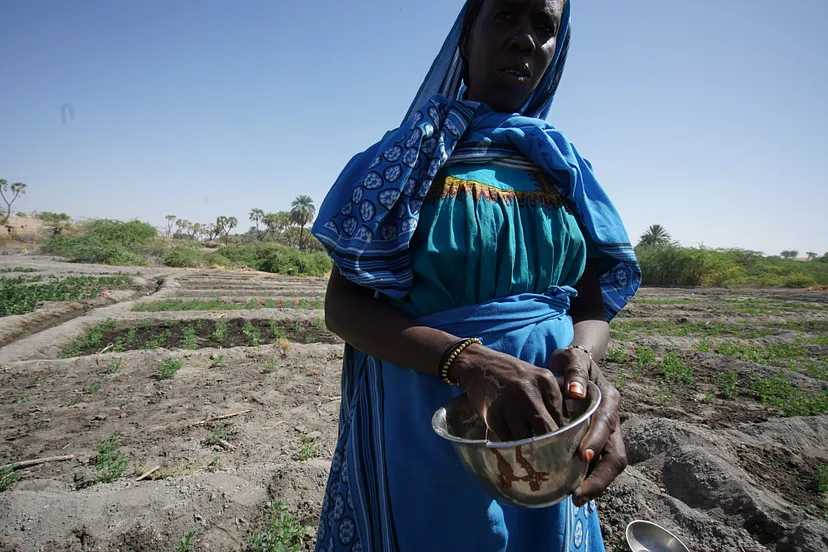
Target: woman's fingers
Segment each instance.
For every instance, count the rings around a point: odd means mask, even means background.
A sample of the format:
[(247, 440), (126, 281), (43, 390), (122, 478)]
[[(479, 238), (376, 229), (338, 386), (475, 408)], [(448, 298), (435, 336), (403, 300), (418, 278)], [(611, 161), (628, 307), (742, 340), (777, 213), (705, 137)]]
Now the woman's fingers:
[(602, 495), (610, 485), (627, 467), (627, 458), (622, 435), (620, 430), (612, 434), (598, 462), (591, 473), (573, 494), (573, 502), (579, 507)]
[(555, 429), (562, 427), (568, 423), (566, 411), (560, 384), (553, 374), (548, 374), (547, 376), (540, 379), (538, 385), (545, 408), (548, 413), (556, 425)]
[[(487, 409), (487, 423), (490, 429), (495, 432), (501, 441), (511, 441), (524, 439), (547, 434), (556, 430), (560, 425), (552, 414), (543, 393), (539, 390), (540, 385), (521, 383), (503, 395), (499, 396)], [(554, 404), (554, 399), (549, 399), (550, 403)], [(548, 382), (541, 385), (549, 385)]]
[(564, 378), (564, 388), (568, 398), (579, 400), (585, 398), (587, 393), (587, 387), (590, 380), (591, 359), (585, 351), (575, 348), (570, 349), (560, 349), (554, 352), (549, 366), (551, 371), (556, 374), (562, 374)]
[(579, 449), (581, 458), (590, 463), (597, 454), (604, 449), (611, 436), (619, 426), (619, 416), (621, 397), (619, 392), (612, 385), (597, 383), (602, 393), (602, 402), (591, 418), (590, 427), (587, 433), (581, 442)]
[[(499, 441), (509, 441), (514, 440), (512, 434), (511, 430), (505, 419), (498, 413), (490, 409), (487, 413), (486, 422), (487, 426), (491, 432), (493, 432)], [(489, 439), (495, 441), (490, 434)]]
[(546, 406), (546, 401), (539, 398), (533, 405), (537, 412), (529, 414), (532, 431), (533, 436), (538, 436), (550, 433), (558, 429), (562, 424), (557, 423)]
[(506, 408), (503, 417), (508, 428), (510, 437), (502, 440), (515, 441), (525, 439), (532, 437), (533, 431), (530, 419), (525, 410), (514, 408)]

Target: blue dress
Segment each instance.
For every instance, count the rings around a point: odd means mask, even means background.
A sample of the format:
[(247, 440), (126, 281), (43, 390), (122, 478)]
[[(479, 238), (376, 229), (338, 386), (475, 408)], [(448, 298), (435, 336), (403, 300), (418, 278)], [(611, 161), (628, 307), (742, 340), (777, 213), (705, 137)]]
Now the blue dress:
[[(514, 551), (604, 551), (594, 503), (576, 509), (569, 499), (549, 508), (533, 510), (502, 505), (485, 494), (459, 461), (451, 447), (431, 430), (431, 417), (439, 407), (462, 392), (433, 377), (371, 358), (346, 345), (342, 381), (343, 388), (338, 440), (325, 493), (317, 538), (316, 552), (399, 551), (403, 552)], [(544, 368), (552, 352), (571, 343), (574, 329), (567, 311), (588, 257), (602, 257), (579, 226), (573, 211), (544, 174), (518, 155), (480, 164), (448, 161), (436, 177), (422, 206), (419, 225), (411, 242), (414, 283), (407, 296), (389, 302), (418, 322), (463, 337), (479, 337), (485, 345)]]

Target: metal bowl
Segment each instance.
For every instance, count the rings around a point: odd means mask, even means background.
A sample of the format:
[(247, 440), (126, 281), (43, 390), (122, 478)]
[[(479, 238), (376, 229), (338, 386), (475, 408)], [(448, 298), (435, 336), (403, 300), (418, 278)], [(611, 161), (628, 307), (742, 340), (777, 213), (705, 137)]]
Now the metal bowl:
[(471, 406), (467, 396), (463, 394), (439, 409), (432, 418), (432, 427), (437, 434), (450, 442), (465, 468), (475, 476), (485, 491), (496, 500), (514, 505), (531, 508), (539, 508), (554, 505), (569, 496), (584, 479), (588, 466), (578, 455), (578, 448), (589, 427), (590, 418), (600, 404), (601, 393), (596, 384), (589, 382), (586, 399), (581, 401), (566, 401), (567, 414), (573, 422), (551, 433), (519, 441), (501, 442), (486, 426)]
[(688, 548), (674, 535), (665, 529), (654, 523), (641, 520), (632, 521), (627, 527), (626, 532), (626, 538), (632, 552), (690, 552)]

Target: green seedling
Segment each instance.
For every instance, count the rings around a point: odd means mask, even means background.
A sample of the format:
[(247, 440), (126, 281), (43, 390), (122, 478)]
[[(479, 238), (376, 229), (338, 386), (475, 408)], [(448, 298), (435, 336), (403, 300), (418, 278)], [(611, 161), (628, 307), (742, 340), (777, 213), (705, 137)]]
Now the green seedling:
[(716, 375), (716, 382), (722, 396), (729, 399), (734, 397), (738, 394), (739, 380), (739, 376), (734, 373), (720, 373)]
[(19, 474), (15, 471), (13, 466), (0, 470), (0, 492), (4, 492), (10, 489), (19, 479)]
[(242, 329), (242, 333), (247, 337), (249, 345), (252, 347), (257, 347), (260, 345), (261, 339), (259, 330), (249, 320), (244, 323)]
[(214, 425), (213, 429), (208, 437), (208, 443), (211, 445), (216, 445), (223, 441), (227, 441), (228, 437), (225, 425), (219, 422)]
[(180, 359), (164, 359), (156, 374), (156, 378), (159, 380), (165, 380), (173, 378), (183, 365), (183, 361)]
[(107, 372), (111, 374), (117, 373), (120, 369), (122, 365), (122, 358), (118, 357), (111, 358), (107, 366)]
[(300, 459), (304, 461), (316, 457), (318, 454), (316, 439), (305, 435), (300, 435), (300, 449), (298, 454)]
[(815, 479), (816, 479), (817, 490), (818, 490), (820, 494), (824, 494), (828, 493), (828, 465), (822, 463), (818, 468)]
[(187, 326), (182, 329), (181, 334), (181, 348), (187, 350), (195, 350), (198, 348), (196, 332), (193, 327)]
[(176, 552), (189, 552), (193, 550), (193, 546), (192, 540), (196, 534), (196, 530), (192, 529), (186, 532), (182, 537), (176, 550)]
[(229, 323), (224, 318), (220, 318), (216, 323), (214, 334), (215, 339), (219, 342), (224, 342), (228, 339), (229, 333)]
[(270, 320), (269, 323), (271, 334), (274, 339), (287, 339), (288, 335), (286, 331), (279, 324), (276, 320)]
[(606, 358), (608, 362), (621, 364), (627, 362), (628, 358), (627, 353), (623, 349), (617, 348), (610, 348), (607, 353)]
[(98, 482), (110, 483), (120, 478), (126, 469), (128, 462), (127, 458), (118, 451), (121, 446), (120, 434), (115, 433), (97, 445), (96, 448), (97, 455), (95, 461), (95, 468), (98, 474)]
[(264, 533), (252, 534), (250, 552), (299, 552), (303, 541), (304, 531), (300, 523), (289, 513), (285, 504), (281, 501), (274, 504), (275, 513), (267, 519)]
[(662, 374), (668, 386), (675, 388), (692, 384), (694, 380), (694, 371), (692, 367), (685, 365), (679, 357), (669, 352), (664, 358), (662, 362)]
[(216, 472), (221, 470), (223, 466), (222, 458), (216, 454), (213, 458), (208, 466), (208, 469), (213, 472)]

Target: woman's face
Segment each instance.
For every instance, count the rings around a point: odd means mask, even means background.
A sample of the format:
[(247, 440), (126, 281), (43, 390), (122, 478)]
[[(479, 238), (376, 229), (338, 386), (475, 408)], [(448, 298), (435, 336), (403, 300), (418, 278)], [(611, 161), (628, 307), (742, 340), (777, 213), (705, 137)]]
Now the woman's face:
[(558, 31), (561, 21), (565, 0), (485, 0), (473, 28), (461, 47), (468, 66), (468, 92), (467, 99), (486, 103), (496, 111), (505, 112), (518, 112), (529, 99), (554, 58)]

